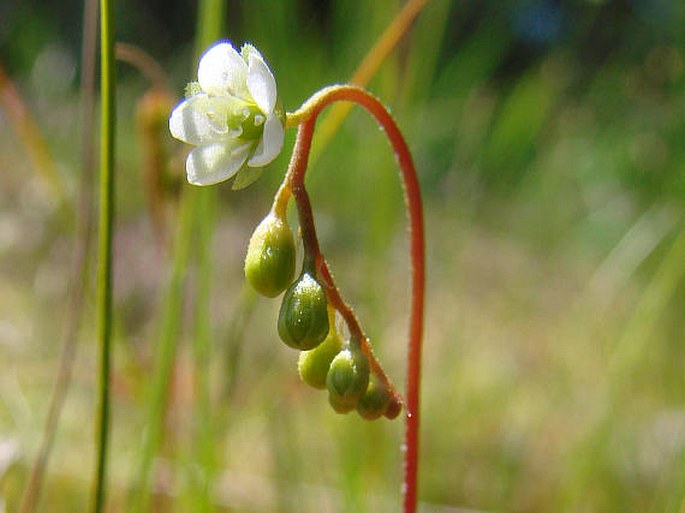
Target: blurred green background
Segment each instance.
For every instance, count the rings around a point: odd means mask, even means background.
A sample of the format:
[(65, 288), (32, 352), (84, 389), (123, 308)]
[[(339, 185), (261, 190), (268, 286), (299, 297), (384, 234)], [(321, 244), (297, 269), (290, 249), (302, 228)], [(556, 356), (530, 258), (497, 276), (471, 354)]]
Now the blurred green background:
[[(367, 87), (391, 108), (415, 155), (426, 208), (428, 268), (420, 489), (421, 511), (681, 512), (685, 506), (685, 5), (680, 0), (566, 1), (431, 1)], [(154, 467), (152, 511), (321, 512), (380, 512), (400, 510), (402, 423), (335, 415), (323, 395), (298, 382), (295, 353), (279, 342), (276, 332), (278, 301), (252, 298), (243, 288), (242, 259), (252, 230), (266, 213), (286, 167), (294, 136), (289, 130), (284, 151), (255, 185), (240, 193), (223, 184), (206, 224), (214, 229), (210, 263), (198, 258), (188, 266), (174, 370)], [(39, 443), (59, 364), (75, 219), (59, 208), (58, 197), (32, 163), (3, 98), (0, 119), (0, 511), (16, 511)], [(368, 116), (356, 108), (308, 171), (308, 181), (321, 243), (345, 298), (354, 305), (388, 373), (401, 389), (404, 379), (408, 278), (407, 242), (401, 190), (389, 145)], [(140, 164), (146, 143), (135, 125), (137, 103), (151, 85), (133, 66), (118, 67), (117, 209), (115, 247), (115, 357), (110, 512), (126, 511), (140, 490), (138, 477), (149, 413), (148, 390), (155, 367), (172, 255), (159, 242)], [(262, 51), (277, 79), (286, 108), (292, 112), (319, 87), (346, 81), (402, 6), (400, 1), (227, 1), (226, 36), (237, 44), (250, 40)], [(79, 70), (83, 4), (73, 0), (3, 0), (0, 4), (0, 64), (22, 96), (43, 137), (69, 203), (76, 206), (81, 170)], [(84, 512), (89, 497), (95, 401), (94, 291), (88, 285), (73, 376), (38, 511)], [(117, 40), (141, 47), (168, 72), (176, 99), (196, 73), (193, 52), (197, 4), (187, 0), (121, 0), (115, 5)], [(199, 321), (210, 337), (208, 410), (198, 416), (196, 329)], [(178, 211), (178, 184), (161, 195), (167, 238), (173, 238)], [(212, 270), (209, 303), (196, 312), (197, 283), (206, 269)], [(170, 158), (181, 150), (161, 124), (161, 146)], [(177, 156), (170, 167), (172, 178), (183, 172)]]

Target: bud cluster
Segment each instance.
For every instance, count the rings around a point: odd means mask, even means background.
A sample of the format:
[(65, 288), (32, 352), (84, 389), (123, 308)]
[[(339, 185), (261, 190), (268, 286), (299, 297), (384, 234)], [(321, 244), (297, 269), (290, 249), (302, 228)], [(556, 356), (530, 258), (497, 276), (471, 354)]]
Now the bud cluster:
[(394, 419), (399, 413), (401, 405), (388, 388), (387, 381), (373, 371), (358, 337), (342, 338), (335, 325), (335, 309), (329, 304), (325, 289), (318, 280), (316, 271), (310, 259), (306, 259), (299, 277), (293, 281), (295, 268), (296, 252), (293, 234), (284, 216), (272, 211), (257, 227), (250, 240), (245, 261), (245, 275), (251, 286), (259, 293), (267, 297), (276, 297), (284, 292), (278, 319), (278, 334), (285, 344), (300, 351), (298, 368), (301, 379), (312, 387), (328, 391), (330, 405), (337, 413), (347, 413), (356, 409), (361, 417), (369, 421), (384, 416)]
[[(300, 352), (298, 368), (301, 379), (307, 384), (315, 388), (327, 390), (330, 405), (338, 413), (347, 413), (356, 409), (360, 416), (368, 420), (377, 419), (383, 415), (393, 419), (399, 412), (393, 401), (392, 395), (381, 378), (371, 371), (369, 360), (361, 348), (360, 341), (355, 339), (343, 340), (330, 319), (329, 323), (331, 327), (325, 340), (314, 349)], [(329, 312), (331, 319), (335, 314), (331, 308)]]

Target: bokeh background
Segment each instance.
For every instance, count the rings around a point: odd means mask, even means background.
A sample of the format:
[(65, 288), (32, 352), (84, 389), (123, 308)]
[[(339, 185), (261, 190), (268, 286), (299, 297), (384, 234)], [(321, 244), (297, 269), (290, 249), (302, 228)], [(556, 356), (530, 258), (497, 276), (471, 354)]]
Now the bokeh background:
[[(475, 1), (431, 0), (367, 87), (392, 109), (414, 152), (426, 208), (428, 268), (420, 493), (422, 511), (680, 512), (685, 496), (685, 5), (679, 0)], [(281, 344), (276, 333), (278, 302), (254, 297), (243, 288), (242, 259), (252, 230), (266, 213), (286, 167), (294, 134), (287, 134), (285, 150), (255, 185), (239, 193), (221, 185), (204, 224), (212, 237), (209, 255), (192, 256), (183, 270), (183, 304), (171, 331), (176, 340), (173, 372), (150, 472), (153, 489), (149, 511), (284, 512), (378, 512), (400, 510), (402, 422), (335, 415), (324, 395), (298, 382), (295, 353)], [(2, 0), (0, 8), (0, 266), (0, 511), (16, 511), (40, 442), (60, 363), (63, 328), (67, 318), (72, 247), (79, 236), (78, 190), (83, 177), (79, 79), (83, 4), (74, 0)], [(169, 323), (168, 294), (182, 194), (182, 148), (165, 133), (164, 113), (151, 140), (140, 127), (140, 101), (152, 85), (138, 68), (122, 62), (118, 67), (117, 206), (115, 248), (115, 357), (110, 512), (130, 511), (140, 494), (151, 413), (150, 390), (159, 361), (159, 345)], [(321, 242), (345, 297), (354, 305), (389, 375), (402, 386), (407, 323), (408, 259), (402, 193), (390, 148), (368, 116), (356, 108), (327, 145), (321, 145), (307, 176)], [(346, 81), (403, 5), (401, 1), (229, 0), (226, 12), (226, 37), (237, 43), (250, 40), (262, 51), (275, 74), (286, 109), (293, 111), (320, 86)], [(54, 513), (86, 510), (93, 462), (96, 366), (93, 273), (89, 270), (71, 383), (37, 510)], [(145, 50), (165, 70), (173, 103), (195, 74), (196, 1), (122, 0), (116, 4), (116, 38)], [(159, 188), (151, 190), (144, 160), (153, 146), (169, 164)], [(25, 117), (17, 117), (9, 83), (24, 100)], [(19, 121), (32, 118), (39, 135), (26, 139)], [(195, 343), (199, 332), (210, 342), (203, 354)], [(209, 274), (209, 301), (197, 302)], [(209, 385), (203, 406), (198, 382)], [(94, 250), (84, 263), (93, 270)]]

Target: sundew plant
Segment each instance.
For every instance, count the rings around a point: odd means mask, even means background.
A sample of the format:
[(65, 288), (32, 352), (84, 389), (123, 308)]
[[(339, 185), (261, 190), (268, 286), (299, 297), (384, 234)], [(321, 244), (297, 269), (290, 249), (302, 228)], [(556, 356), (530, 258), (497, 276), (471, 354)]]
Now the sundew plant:
[[(300, 351), (298, 368), (302, 381), (316, 388), (326, 389), (331, 407), (340, 414), (356, 410), (361, 417), (372, 421), (380, 417), (397, 418), (404, 406), (406, 413), (404, 512), (416, 512), (418, 448), (420, 359), (424, 287), (424, 252), (423, 217), (418, 181), (409, 149), (396, 123), (380, 101), (360, 87), (340, 85), (327, 87), (317, 92), (294, 113), (283, 113), (274, 76), (258, 50), (250, 44), (243, 45), (239, 54), (229, 41), (215, 44), (202, 55), (198, 68), (198, 81), (187, 85), (185, 98), (171, 113), (169, 128), (174, 137), (195, 147), (186, 158), (187, 181), (196, 185), (213, 185), (235, 177), (235, 189), (253, 183), (259, 168), (271, 162), (282, 149), (285, 127), (296, 126), (298, 131), (289, 167), (270, 211), (252, 235), (245, 260), (245, 277), (257, 292), (268, 297), (283, 296), (278, 319), (278, 334), (287, 345)], [(408, 356), (409, 365), (406, 401), (402, 399), (375, 356), (369, 340), (352, 309), (343, 299), (319, 246), (310, 200), (304, 181), (317, 117), (324, 108), (336, 101), (354, 102), (368, 110), (383, 128), (391, 143), (402, 171), (411, 228), (412, 302)], [(295, 280), (296, 260), (295, 240), (286, 216), (288, 202), (292, 198), (296, 204), (304, 255), (299, 275)]]
[(685, 4), (682, 0), (474, 2), (451, 0), (141, 0), (0, 0), (0, 513), (349, 513), (559, 512), (683, 513), (685, 509), (685, 104)]
[[(333, 85), (315, 92), (296, 112), (285, 112), (274, 75), (256, 46), (245, 44), (238, 50), (228, 41), (218, 41), (203, 53), (198, 64), (197, 79), (186, 86), (184, 99), (173, 108), (169, 118), (169, 130), (176, 139), (193, 146), (184, 162), (188, 183), (199, 186), (216, 185), (233, 178), (233, 189), (241, 189), (253, 183), (259, 176), (262, 167), (272, 162), (283, 149), (285, 128), (297, 127), (297, 136), (288, 169), (270, 211), (251, 236), (245, 260), (245, 278), (259, 294), (271, 298), (283, 295), (277, 323), (279, 336), (285, 344), (300, 351), (298, 367), (301, 380), (314, 388), (327, 389), (330, 406), (341, 415), (355, 410), (364, 420), (395, 419), (404, 409), (405, 427), (404, 451), (403, 511), (413, 513), (417, 507), (420, 369), (425, 280), (425, 259), (423, 213), (418, 179), (408, 145), (392, 116), (377, 98), (357, 85)], [(401, 170), (410, 227), (411, 289), (406, 399), (399, 393), (374, 354), (370, 342), (352, 308), (344, 300), (318, 242), (310, 198), (304, 183), (317, 118), (324, 108), (336, 102), (354, 102), (367, 110), (386, 133)], [(105, 510), (109, 445), (112, 318), (112, 240), (114, 209), (114, 52), (110, 1), (101, 1), (101, 54), (102, 102), (98, 292), (100, 372), (97, 457), (92, 511), (99, 513)], [(291, 199), (295, 202), (303, 251), (302, 264), (298, 266), (295, 238), (287, 220), (287, 206)], [(146, 483), (151, 463), (149, 457), (142, 466), (141, 485)], [(145, 511), (147, 491), (144, 487), (135, 508)], [(160, 412), (152, 411), (151, 426), (159, 423)], [(420, 2), (411, 9), (418, 13)], [(296, 267), (301, 269), (295, 279)]]

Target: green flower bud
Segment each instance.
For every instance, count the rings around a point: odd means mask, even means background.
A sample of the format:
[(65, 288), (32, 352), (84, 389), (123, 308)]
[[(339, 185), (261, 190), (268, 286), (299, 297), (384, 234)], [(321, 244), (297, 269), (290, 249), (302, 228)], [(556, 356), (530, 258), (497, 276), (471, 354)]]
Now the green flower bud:
[(326, 379), (331, 363), (335, 357), (342, 349), (342, 342), (337, 332), (332, 327), (325, 340), (317, 347), (309, 351), (302, 351), (299, 356), (298, 367), (299, 373), (303, 382), (315, 388), (322, 389), (326, 389)]
[(359, 348), (350, 348), (342, 351), (333, 359), (326, 379), (326, 383), (329, 393), (329, 402), (335, 411), (339, 413), (345, 413), (351, 411), (365, 392), (369, 382), (369, 366), (367, 358)]
[(329, 331), (329, 325), (326, 295), (323, 288), (316, 280), (309, 271), (305, 270), (297, 281), (290, 286), (284, 295), (278, 319), (278, 331), (282, 340), (291, 347), (302, 350), (311, 350), (318, 346), (326, 337)]
[(245, 261), (245, 275), (251, 286), (259, 293), (268, 297), (275, 297), (285, 290), (292, 281), (295, 268), (295, 245), (292, 231), (285, 220), (272, 213), (265, 217), (255, 230), (250, 240)]
[(380, 381), (375, 375), (371, 375), (368, 386), (364, 394), (359, 400), (356, 407), (358, 412), (361, 417), (367, 420), (374, 420), (382, 416), (385, 412), (391, 400), (391, 396), (385, 384)]

